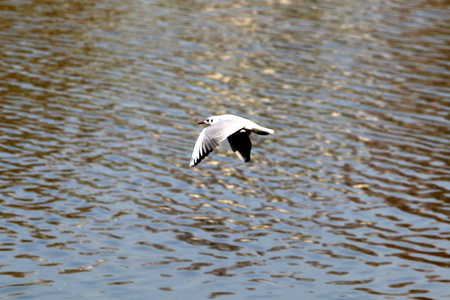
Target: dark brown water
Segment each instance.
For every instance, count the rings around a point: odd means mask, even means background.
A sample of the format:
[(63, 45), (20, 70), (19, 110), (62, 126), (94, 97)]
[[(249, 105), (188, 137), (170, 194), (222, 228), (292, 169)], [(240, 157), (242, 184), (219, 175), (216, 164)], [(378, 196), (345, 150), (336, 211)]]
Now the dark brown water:
[[(92, 299), (181, 299), (195, 298), (248, 299), (433, 299), (449, 297), (450, 267), (450, 82), (450, 6), (444, 1), (32, 1), (1, 1), (0, 19), (0, 298), (35, 299), (87, 298)], [(246, 165), (237, 160), (225, 142), (196, 168), (189, 168), (190, 154), (200, 129), (196, 123), (214, 113), (240, 114), (276, 131), (276, 135), (253, 137), (253, 160)]]

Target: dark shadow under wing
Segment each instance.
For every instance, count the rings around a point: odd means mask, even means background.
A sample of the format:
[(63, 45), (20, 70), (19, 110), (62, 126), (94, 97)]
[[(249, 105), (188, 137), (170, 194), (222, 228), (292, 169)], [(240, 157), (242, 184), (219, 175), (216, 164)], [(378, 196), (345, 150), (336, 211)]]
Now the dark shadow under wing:
[(251, 155), (252, 144), (249, 136), (250, 136), (251, 132), (247, 131), (238, 131), (228, 137), (228, 140), (232, 149), (235, 153), (238, 152), (240, 153), (244, 160), (246, 162), (250, 161)]

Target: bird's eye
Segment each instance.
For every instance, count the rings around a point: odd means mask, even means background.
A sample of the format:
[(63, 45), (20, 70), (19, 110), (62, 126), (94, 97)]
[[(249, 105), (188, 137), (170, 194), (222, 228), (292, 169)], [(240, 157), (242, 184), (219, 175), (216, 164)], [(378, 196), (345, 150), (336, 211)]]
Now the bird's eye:
[(206, 122), (209, 122), (209, 119), (206, 119)]

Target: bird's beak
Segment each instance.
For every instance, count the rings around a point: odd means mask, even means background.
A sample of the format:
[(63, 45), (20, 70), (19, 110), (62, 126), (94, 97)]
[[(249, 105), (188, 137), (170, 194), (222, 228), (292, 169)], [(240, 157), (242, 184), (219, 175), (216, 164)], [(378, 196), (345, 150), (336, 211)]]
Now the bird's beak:
[(205, 124), (205, 122), (204, 121), (200, 121), (199, 123), (198, 121), (198, 125)]

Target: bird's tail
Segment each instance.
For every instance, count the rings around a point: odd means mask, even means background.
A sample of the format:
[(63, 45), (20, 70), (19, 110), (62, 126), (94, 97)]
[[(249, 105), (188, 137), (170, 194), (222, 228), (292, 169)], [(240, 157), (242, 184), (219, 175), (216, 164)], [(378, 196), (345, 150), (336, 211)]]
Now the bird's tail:
[(252, 131), (259, 135), (266, 135), (273, 134), (275, 131), (271, 129), (263, 127), (258, 125), (257, 127), (253, 127)]

